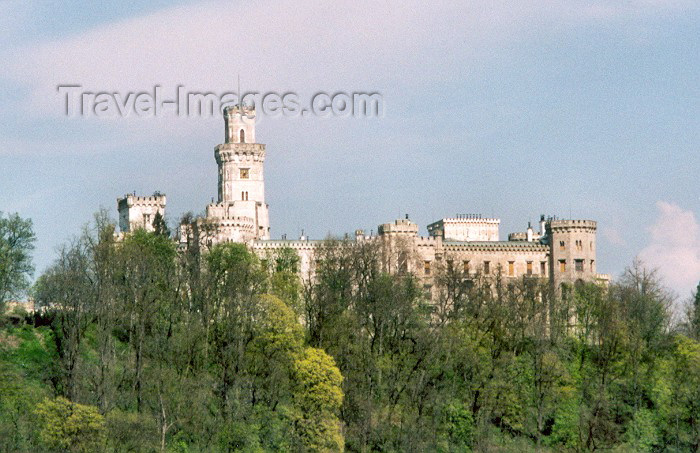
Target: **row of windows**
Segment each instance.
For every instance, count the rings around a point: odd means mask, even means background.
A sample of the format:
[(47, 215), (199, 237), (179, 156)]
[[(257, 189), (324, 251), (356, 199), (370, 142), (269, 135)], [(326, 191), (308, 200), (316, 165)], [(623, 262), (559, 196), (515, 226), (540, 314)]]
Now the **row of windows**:
[[(250, 168), (240, 168), (239, 171), (239, 179), (249, 179), (250, 177)], [(230, 177), (230, 173), (228, 169), (225, 172), (225, 177), (228, 178)], [(219, 171), (220, 175), (219, 176), (221, 180), (221, 178), (223, 169)]]
[[(574, 270), (577, 272), (584, 272), (585, 268), (585, 259), (574, 259)], [(507, 274), (509, 276), (515, 276), (515, 261), (508, 261)], [(534, 266), (533, 261), (526, 261), (526, 275), (533, 275)], [(468, 274), (471, 270), (471, 264), (469, 260), (464, 260), (462, 263), (462, 271)], [(483, 273), (487, 275), (491, 273), (491, 261), (483, 261)], [(431, 261), (426, 260), (424, 263), (424, 275), (428, 276), (431, 275)], [(546, 261), (539, 261), (540, 270), (539, 275), (546, 275), (547, 271), (547, 266)], [(567, 261), (562, 259), (563, 260), (559, 260), (559, 272), (566, 272), (567, 268)], [(595, 268), (595, 260), (590, 260), (590, 272), (594, 272)], [(449, 269), (454, 269), (454, 262), (448, 259), (447, 263)]]
[[(577, 251), (583, 251), (583, 241), (581, 240), (575, 240), (575, 246)], [(565, 241), (560, 241), (559, 243), (559, 247), (560, 251), (565, 251), (566, 249), (566, 245)], [(594, 245), (593, 246), (593, 241), (590, 241), (590, 245), (589, 246), (591, 251), (593, 251)]]
[[(585, 259), (574, 259), (574, 268), (575, 272), (584, 272), (585, 266)], [(566, 272), (567, 264), (566, 260), (562, 259), (558, 261), (559, 263), (560, 272)], [(595, 260), (590, 260), (590, 272), (594, 272), (595, 266)]]
[[(462, 263), (462, 271), (465, 273), (470, 273), (471, 269), (471, 262), (465, 259)], [(515, 276), (515, 261), (508, 261), (508, 276)], [(491, 261), (483, 261), (483, 273), (487, 275), (491, 273)], [(424, 261), (424, 275), (431, 275), (431, 261)], [(533, 261), (526, 261), (526, 275), (533, 275)], [(546, 261), (540, 261), (540, 275), (546, 275)], [(447, 260), (448, 268), (454, 269), (454, 262), (451, 260)]]

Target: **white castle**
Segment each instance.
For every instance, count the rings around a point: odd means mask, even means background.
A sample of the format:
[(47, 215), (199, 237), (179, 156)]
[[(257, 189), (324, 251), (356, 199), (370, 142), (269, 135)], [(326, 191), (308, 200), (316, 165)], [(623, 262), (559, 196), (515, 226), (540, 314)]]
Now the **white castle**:
[[(354, 241), (379, 241), (390, 252), (384, 268), (389, 272), (410, 272), (421, 278), (425, 289), (430, 290), (436, 269), (442, 266), (452, 266), (469, 273), (479, 272), (483, 275), (499, 274), (505, 278), (519, 278), (525, 275), (549, 279), (554, 288), (559, 288), (561, 283), (581, 281), (608, 281), (609, 276), (596, 273), (596, 222), (591, 220), (563, 220), (541, 215), (538, 232), (529, 225), (526, 231), (508, 234), (508, 241), (501, 241), (499, 234), (500, 219), (471, 214), (441, 219), (427, 226), (429, 237), (420, 237), (418, 225), (407, 218), (380, 225), (376, 236), (368, 236), (361, 230), (356, 231)], [(244, 243), (262, 259), (282, 248), (292, 248), (300, 257), (300, 275), (312, 278), (314, 267), (314, 252), (324, 242), (303, 237), (297, 240), (271, 240), (268, 206), (265, 200), (264, 175), (265, 145), (255, 142), (255, 109), (246, 107), (225, 108), (225, 141), (213, 149), (218, 168), (218, 202), (207, 205), (205, 217), (190, 219), (180, 226), (177, 239), (182, 248), (195, 246), (206, 248), (225, 242)], [(158, 193), (151, 196), (126, 195), (118, 200), (120, 231), (125, 234), (136, 228), (154, 229), (152, 222), (156, 214), (165, 215), (166, 196)]]

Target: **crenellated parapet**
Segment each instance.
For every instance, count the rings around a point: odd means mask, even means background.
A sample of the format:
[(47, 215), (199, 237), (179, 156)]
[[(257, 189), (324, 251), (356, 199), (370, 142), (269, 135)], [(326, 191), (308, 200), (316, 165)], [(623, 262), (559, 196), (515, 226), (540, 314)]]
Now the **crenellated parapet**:
[(215, 147), (215, 157), (217, 164), (221, 165), (222, 163), (247, 161), (258, 162), (263, 162), (265, 158), (265, 145), (257, 143), (249, 143), (241, 144), (223, 143)]
[(449, 241), (444, 241), (443, 245), (446, 251), (465, 252), (492, 252), (513, 253), (528, 252), (545, 253), (549, 252), (549, 246), (539, 242), (515, 241), (482, 241), (478, 242), (474, 241), (467, 242)]
[(499, 241), (499, 233), (500, 219), (496, 218), (484, 218), (477, 214), (466, 214), (455, 217), (444, 218), (428, 225), (427, 228), (430, 236), (437, 237), (441, 237), (446, 240), (459, 241)]
[(139, 196), (135, 194), (127, 194), (123, 197), (117, 199), (119, 218), (119, 225), (121, 233), (126, 233), (141, 228), (150, 231), (154, 230), (153, 222), (158, 214), (163, 217), (165, 216), (166, 200), (166, 195), (157, 192), (150, 196)]
[(597, 229), (597, 222), (592, 220), (550, 220), (547, 224), (547, 231), (550, 232), (590, 232), (594, 233)]
[(133, 194), (127, 194), (123, 197), (117, 199), (119, 209), (132, 207), (137, 205), (147, 207), (158, 207), (163, 209), (165, 208), (167, 199), (165, 194), (160, 194), (148, 196), (140, 196)]

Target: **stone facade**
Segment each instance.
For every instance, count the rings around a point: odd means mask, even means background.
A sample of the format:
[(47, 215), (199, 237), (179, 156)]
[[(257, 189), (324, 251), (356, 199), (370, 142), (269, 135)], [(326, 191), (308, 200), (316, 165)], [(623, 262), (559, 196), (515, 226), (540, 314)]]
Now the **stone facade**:
[(452, 218), (445, 218), (430, 224), (427, 227), (429, 235), (433, 237), (441, 237), (445, 240), (458, 241), (499, 241), (499, 231), (500, 219), (490, 218), (482, 218), (481, 215), (469, 214), (471, 215), (462, 215)]
[[(526, 276), (548, 279), (556, 289), (562, 284), (580, 281), (607, 281), (608, 277), (596, 274), (596, 222), (591, 220), (565, 220), (541, 217), (538, 232), (529, 225), (526, 231), (509, 234), (506, 242), (499, 239), (500, 218), (483, 218), (478, 215), (462, 215), (442, 219), (427, 225), (429, 237), (419, 236), (419, 226), (407, 218), (379, 225), (377, 236), (366, 236), (362, 230), (356, 230), (355, 241), (375, 241), (385, 250), (385, 270), (392, 273), (410, 272), (421, 278), (425, 288), (431, 289), (436, 271), (446, 266), (457, 266), (465, 272), (486, 275), (499, 275), (506, 279)], [(283, 248), (293, 249), (300, 257), (300, 272), (303, 278), (313, 278), (316, 251), (323, 241), (313, 241), (303, 236), (297, 240), (270, 240), (270, 224), (264, 189), (265, 145), (255, 142), (255, 110), (237, 107), (225, 110), (225, 142), (215, 148), (214, 154), (218, 167), (218, 201), (207, 206), (205, 217), (194, 219), (180, 226), (179, 237), (182, 248), (193, 244), (204, 247), (226, 242), (246, 243), (261, 259), (268, 259)], [(134, 222), (148, 220), (143, 216), (155, 213), (156, 206), (165, 207), (165, 198), (127, 196), (119, 201), (121, 224), (133, 229)]]
[(122, 233), (127, 233), (137, 229), (144, 229), (147, 231), (154, 231), (153, 221), (158, 213), (162, 216), (165, 217), (166, 195), (155, 192), (152, 196), (138, 196), (135, 194), (128, 194), (121, 198), (117, 199), (119, 218), (119, 228)]

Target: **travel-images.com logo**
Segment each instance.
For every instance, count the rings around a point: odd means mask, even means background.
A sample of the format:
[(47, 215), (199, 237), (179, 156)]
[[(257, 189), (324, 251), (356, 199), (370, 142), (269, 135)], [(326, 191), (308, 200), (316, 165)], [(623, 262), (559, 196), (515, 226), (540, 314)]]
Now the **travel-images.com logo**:
[(151, 90), (123, 92), (83, 90), (83, 86), (74, 84), (57, 85), (57, 91), (61, 101), (63, 113), (70, 117), (89, 117), (104, 118), (135, 117), (144, 118), (168, 115), (194, 117), (209, 117), (220, 116), (225, 108), (243, 105), (242, 113), (255, 109), (255, 116), (262, 115), (272, 117), (299, 117), (378, 118), (384, 116), (384, 100), (382, 94), (375, 92), (347, 92), (339, 91), (334, 93), (316, 92), (305, 101), (300, 95), (294, 92), (279, 93), (275, 92), (246, 92), (241, 96), (236, 92), (225, 92), (219, 93), (195, 91), (189, 91), (182, 85), (177, 87), (173, 97), (166, 97), (161, 86), (156, 84)]

